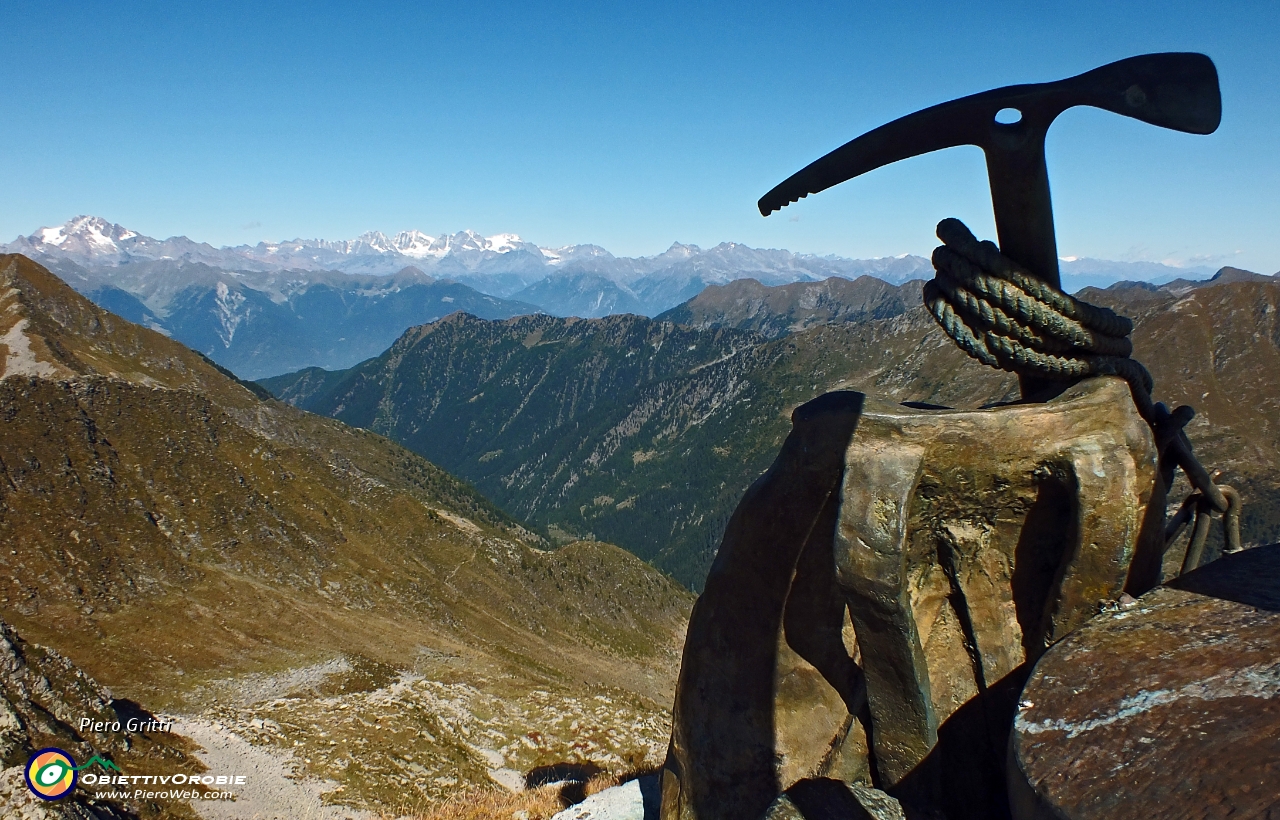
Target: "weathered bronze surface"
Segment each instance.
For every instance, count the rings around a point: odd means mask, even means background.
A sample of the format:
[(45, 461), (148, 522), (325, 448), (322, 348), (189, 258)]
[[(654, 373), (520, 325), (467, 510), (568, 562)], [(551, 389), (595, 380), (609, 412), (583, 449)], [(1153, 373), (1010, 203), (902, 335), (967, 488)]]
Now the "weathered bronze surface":
[(1134, 820), (1150, 818), (1267, 818), (1280, 816), (1280, 544), (1229, 555), (1145, 595), (1132, 604), (1103, 613), (1043, 655), (1021, 697), (1009, 758), (1010, 794), (1016, 820)]
[(846, 452), (834, 551), (838, 583), (845, 592), (861, 652), (871, 718), (871, 747), (879, 785), (908, 804), (942, 808), (948, 817), (999, 817), (1003, 811), (1004, 787), (1000, 776), (1014, 704), (1030, 666), (1049, 645), (1087, 621), (1104, 602), (1121, 596), (1134, 553), (1162, 537), (1160, 517), (1147, 515), (1157, 481), (1154, 437), (1133, 406), (1126, 383), (1113, 377), (1082, 381), (1049, 403), (1013, 405), (985, 411), (926, 412), (897, 408), (866, 412)]
[(979, 411), (918, 410), (849, 393), (831, 393), (796, 410), (792, 433), (771, 469), (752, 486), (732, 518), (706, 586), (691, 618), (674, 709), (672, 744), (663, 773), (662, 820), (724, 820), (761, 817), (779, 793), (806, 778), (869, 779), (914, 811), (986, 819), (1007, 812), (1002, 774), (1008, 729), (1026, 671), (1048, 644), (1080, 625), (1123, 590), (1131, 558), (1144, 539), (1162, 538), (1162, 515), (1147, 516), (1156, 479), (1156, 456), (1151, 429), (1137, 416), (1124, 381), (1109, 377), (1083, 381), (1048, 403), (1014, 405)]
[[(730, 521), (705, 586), (691, 616), (674, 705), (672, 741), (662, 776), (662, 819), (669, 820), (760, 818), (779, 793), (802, 777), (825, 773), (824, 762), (833, 746), (864, 744), (851, 755), (831, 754), (845, 766), (866, 768), (865, 735), (852, 716), (858, 714), (863, 696), (860, 676), (843, 641), (844, 603), (835, 585), (831, 549), (845, 449), (859, 421), (865, 396), (844, 391), (819, 397), (793, 412), (793, 429), (770, 469), (749, 488)], [(800, 556), (817, 556), (811, 564)]]
[[(957, 99), (916, 112), (870, 131), (822, 157), (779, 184), (758, 201), (759, 211), (766, 216), (790, 203), (893, 162), (950, 147), (970, 144), (984, 149), (1000, 251), (1043, 281), (1060, 288), (1055, 230), (1044, 148), (1048, 129), (1059, 114), (1074, 106), (1092, 106), (1182, 132), (1205, 134), (1214, 132), (1221, 121), (1221, 97), (1215, 64), (1205, 55), (1193, 53), (1163, 53), (1131, 57), (1058, 82), (1010, 86)], [(1022, 394), (1025, 399), (1052, 388), (1052, 382), (1030, 376), (1021, 377)], [(996, 115), (1009, 109), (1020, 117), (1014, 122), (1002, 122)]]

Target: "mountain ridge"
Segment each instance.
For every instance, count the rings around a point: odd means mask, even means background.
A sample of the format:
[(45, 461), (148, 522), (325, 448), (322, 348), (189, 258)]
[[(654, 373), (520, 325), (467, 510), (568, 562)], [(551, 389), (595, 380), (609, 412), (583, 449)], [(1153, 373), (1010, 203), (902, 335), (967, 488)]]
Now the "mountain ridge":
[[(796, 406), (828, 390), (855, 389), (893, 400), (971, 408), (1018, 397), (1015, 377), (969, 360), (940, 330), (908, 286), (837, 282), (797, 283), (770, 289), (748, 280), (709, 290), (657, 321), (636, 316), (570, 320), (546, 316), (491, 322), (461, 316), (408, 331), (388, 352), (340, 374), (310, 371), (262, 381), (263, 386), (287, 401), (385, 434), (440, 462), (519, 515), (569, 533), (591, 533), (624, 546), (697, 590), (734, 503), (771, 460)], [(1226, 274), (1182, 292), (1180, 286), (1122, 285), (1081, 292), (1081, 296), (1135, 318), (1135, 355), (1156, 376), (1156, 400), (1193, 405), (1200, 413), (1188, 428), (1202, 461), (1219, 469), (1246, 494), (1246, 536), (1268, 543), (1280, 537), (1280, 431), (1268, 414), (1280, 414), (1280, 396), (1267, 386), (1280, 383), (1280, 282), (1271, 276)], [(555, 450), (540, 443), (564, 438), (575, 443)], [(648, 371), (637, 371), (636, 361), (655, 362)]]
[[(437, 237), (413, 230), (391, 235), (371, 231), (353, 240), (297, 240), (217, 249), (179, 236), (160, 241), (97, 217), (80, 216), (56, 228), (43, 228), (4, 247), (37, 258), (90, 298), (121, 315), (176, 338), (247, 379), (265, 378), (306, 368), (341, 369), (381, 354), (408, 327), (436, 320), (458, 309), (491, 320), (532, 313), (593, 318), (624, 312), (653, 317), (675, 309), (707, 290), (751, 278), (765, 287), (871, 276), (896, 286), (933, 276), (929, 260), (909, 255), (864, 261), (754, 248), (728, 241), (706, 249), (677, 242), (661, 253), (649, 257), (621, 258), (594, 244), (542, 249), (511, 233), (484, 237), (472, 231)], [(1106, 284), (1107, 272), (1185, 281), (1193, 272), (1145, 263), (1111, 263), (1078, 259), (1062, 261), (1064, 287)]]
[(262, 377), (307, 366), (346, 367), (382, 352), (406, 327), (462, 310), (493, 319), (539, 311), (536, 305), (482, 294), (459, 282), (433, 277), (412, 266), (385, 276), (324, 271), (300, 273), (295, 271), (230, 271), (202, 262), (146, 261), (104, 270), (85, 267), (66, 259), (47, 259), (48, 266), (90, 299), (119, 315), (170, 336), (247, 378)]

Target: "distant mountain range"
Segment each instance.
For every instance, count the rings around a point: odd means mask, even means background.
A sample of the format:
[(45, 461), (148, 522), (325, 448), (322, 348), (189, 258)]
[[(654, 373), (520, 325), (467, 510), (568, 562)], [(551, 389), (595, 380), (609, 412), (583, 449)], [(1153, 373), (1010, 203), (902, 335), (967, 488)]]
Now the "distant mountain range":
[(460, 282), (436, 279), (413, 267), (385, 276), (324, 271), (231, 271), (202, 263), (171, 260), (139, 261), (110, 268), (82, 266), (69, 260), (42, 258), (47, 265), (93, 302), (125, 318), (169, 335), (243, 377), (258, 378), (308, 366), (346, 367), (383, 352), (408, 326), (433, 321), (459, 310), (490, 319), (540, 312), (537, 305), (482, 294)]
[[(384, 275), (412, 266), (433, 276), (462, 282), (490, 295), (509, 297), (548, 278), (573, 278), (581, 274), (598, 274), (658, 306), (653, 313), (675, 306), (708, 284), (720, 284), (748, 276), (769, 284), (869, 275), (897, 283), (929, 274), (929, 261), (913, 256), (866, 260), (757, 249), (728, 241), (708, 250), (675, 242), (667, 251), (651, 257), (617, 257), (597, 245), (573, 245), (554, 249), (540, 247), (511, 233), (485, 237), (469, 230), (437, 237), (409, 230), (390, 237), (380, 232), (368, 232), (353, 240), (296, 239), (283, 242), (218, 248), (182, 237), (157, 240), (95, 216), (77, 216), (61, 226), (45, 228), (0, 247), (5, 252), (22, 254), (38, 259), (53, 257), (96, 268), (160, 261), (201, 264), (235, 271), (323, 271)], [(677, 291), (701, 279), (703, 284), (679, 299), (664, 294), (657, 280), (674, 280)]]
[[(748, 279), (772, 286), (868, 276), (895, 285), (932, 276), (929, 260), (911, 255), (864, 260), (752, 248), (732, 242), (706, 249), (677, 243), (659, 255), (635, 258), (617, 257), (595, 244), (544, 249), (511, 233), (485, 237), (471, 231), (436, 237), (412, 230), (390, 236), (374, 231), (348, 241), (302, 240), (218, 248), (183, 237), (158, 240), (95, 216), (79, 216), (60, 226), (40, 229), (0, 248), (40, 261), (97, 304), (181, 341), (245, 378), (259, 378), (312, 366), (339, 370), (381, 353), (408, 327), (434, 321), (458, 309), (489, 320), (534, 313), (591, 318), (623, 313), (654, 316), (674, 308), (710, 288)], [(1208, 276), (1209, 269), (1180, 269), (1152, 263), (1119, 263), (1082, 259), (1063, 262), (1064, 285), (1069, 289), (1127, 279), (1164, 281)]]
[[(458, 315), (407, 332), (385, 354), (344, 372), (310, 370), (263, 381), (262, 385), (294, 405), (383, 433), (465, 478), (504, 508), (553, 532), (598, 537), (621, 545), (699, 589), (729, 515), (746, 487), (768, 466), (787, 431), (789, 414), (797, 405), (832, 389), (857, 389), (895, 400), (970, 407), (1016, 396), (1016, 378), (972, 362), (945, 336), (920, 304), (918, 283), (893, 286), (869, 278), (765, 287), (748, 279), (709, 289), (663, 316), (681, 324), (628, 315), (582, 321), (541, 316), (489, 321)], [(1280, 279), (1226, 268), (1207, 283), (1125, 284), (1087, 292), (1087, 298), (1136, 318), (1135, 355), (1153, 371), (1158, 400), (1194, 405), (1200, 413), (1188, 429), (1203, 460), (1246, 496), (1245, 539), (1266, 544), (1280, 537), (1280, 427), (1276, 385), (1280, 372)]]

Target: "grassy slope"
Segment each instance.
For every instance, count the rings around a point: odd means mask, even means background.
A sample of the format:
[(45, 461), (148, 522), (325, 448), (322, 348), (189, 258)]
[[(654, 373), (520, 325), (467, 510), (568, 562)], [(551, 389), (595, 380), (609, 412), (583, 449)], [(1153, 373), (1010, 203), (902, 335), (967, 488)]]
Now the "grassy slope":
[[(258, 398), (183, 346), (96, 309), (42, 269), (20, 257), (0, 258), (5, 322), (25, 320), (36, 358), (54, 363), (57, 378), (11, 375), (0, 382), (0, 542), (0, 576), (8, 580), (0, 597), (0, 612), (30, 639), (56, 647), (117, 692), (161, 708), (195, 708), (245, 673), (270, 674), (341, 655), (389, 672), (425, 674), (471, 687), (481, 680), (486, 697), (523, 696), (536, 687), (555, 693), (618, 691), (641, 715), (661, 714), (672, 690), (689, 594), (630, 555), (603, 543), (578, 544), (554, 553), (468, 486), (385, 438)], [(424, 756), (470, 755), (461, 736), (437, 741)], [(560, 747), (529, 750), (528, 758), (567, 754), (571, 737)], [(357, 783), (374, 794), (380, 780)]]

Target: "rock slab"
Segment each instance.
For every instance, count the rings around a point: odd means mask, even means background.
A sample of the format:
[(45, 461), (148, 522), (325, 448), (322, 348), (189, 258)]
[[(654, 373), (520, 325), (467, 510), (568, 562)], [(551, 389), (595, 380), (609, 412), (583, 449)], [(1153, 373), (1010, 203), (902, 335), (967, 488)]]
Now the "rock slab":
[(658, 793), (659, 785), (657, 776), (646, 776), (599, 792), (553, 816), (552, 820), (658, 820)]
[(1015, 820), (1124, 820), (1142, 818), (1280, 818), (1280, 544), (1228, 555), (1139, 598), (1135, 603), (1105, 612), (1048, 651), (1036, 666), (1021, 699), (1010, 749), (1010, 792)]
[(846, 783), (831, 779), (812, 779), (801, 781), (794, 785), (771, 805), (762, 820), (907, 820), (901, 804), (886, 793), (862, 783)]

